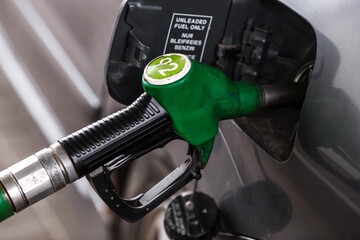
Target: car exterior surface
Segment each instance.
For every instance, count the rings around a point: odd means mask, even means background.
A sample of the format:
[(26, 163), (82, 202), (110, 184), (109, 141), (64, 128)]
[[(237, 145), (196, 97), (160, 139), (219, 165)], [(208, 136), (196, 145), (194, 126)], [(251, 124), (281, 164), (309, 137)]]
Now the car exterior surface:
[(216, 143), (209, 164), (204, 172), (204, 177), (199, 184), (201, 190), (215, 197), (220, 209), (224, 228), (231, 232), (240, 233), (260, 239), (359, 239), (360, 229), (358, 228), (360, 204), (359, 183), (360, 176), (358, 138), (359, 87), (358, 80), (359, 73), (358, 50), (360, 39), (357, 23), (359, 5), (357, 1), (340, 2), (336, 1), (300, 1), (282, 0), (283, 3), (306, 19), (314, 28), (317, 40), (317, 48), (315, 64), (300, 117), (295, 143), (291, 156), (284, 162), (276, 161), (251, 140), (232, 120), (221, 123)]

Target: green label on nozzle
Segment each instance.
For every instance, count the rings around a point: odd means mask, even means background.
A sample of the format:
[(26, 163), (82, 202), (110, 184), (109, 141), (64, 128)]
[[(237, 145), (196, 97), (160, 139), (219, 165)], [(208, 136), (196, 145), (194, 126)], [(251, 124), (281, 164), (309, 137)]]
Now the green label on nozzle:
[(163, 55), (155, 59), (148, 64), (145, 69), (144, 74), (144, 79), (150, 83), (154, 85), (166, 85), (177, 81), (183, 78), (189, 71), (191, 66), (191, 62), (185, 55), (181, 54), (173, 53), (175, 54), (169, 54)]

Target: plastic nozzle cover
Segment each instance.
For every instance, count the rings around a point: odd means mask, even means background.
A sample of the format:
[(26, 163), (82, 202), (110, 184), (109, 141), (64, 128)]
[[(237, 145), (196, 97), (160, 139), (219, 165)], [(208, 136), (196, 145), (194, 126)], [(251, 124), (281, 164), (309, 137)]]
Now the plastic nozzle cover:
[(145, 69), (142, 83), (145, 91), (156, 99), (166, 110), (170, 115), (173, 121), (174, 132), (201, 151), (202, 159), (202, 167), (204, 168), (210, 155), (216, 134), (218, 133), (218, 122), (222, 120), (235, 118), (252, 114), (262, 107), (263, 99), (262, 91), (261, 87), (257, 84), (246, 82), (236, 82), (232, 81), (221, 71), (210, 66), (194, 61), (190, 60), (184, 55), (176, 53), (162, 55), (155, 59), (148, 64)]

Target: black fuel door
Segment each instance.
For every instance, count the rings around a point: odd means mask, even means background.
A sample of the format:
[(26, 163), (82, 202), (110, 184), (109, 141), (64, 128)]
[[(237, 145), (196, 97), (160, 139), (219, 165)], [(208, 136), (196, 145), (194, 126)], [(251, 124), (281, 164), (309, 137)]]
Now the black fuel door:
[(141, 78), (143, 70), (148, 61), (164, 53), (181, 53), (186, 55), (191, 59), (214, 65), (217, 59), (216, 53), (218, 44), (222, 40), (226, 26), (228, 14), (232, 0), (226, 0), (217, 1), (199, 0), (195, 1), (189, 0), (184, 0), (180, 1), (176, 0), (129, 0), (122, 4), (114, 31), (111, 45), (108, 56), (106, 67), (106, 85), (111, 96), (120, 103), (129, 104), (135, 100), (143, 91), (141, 84)]

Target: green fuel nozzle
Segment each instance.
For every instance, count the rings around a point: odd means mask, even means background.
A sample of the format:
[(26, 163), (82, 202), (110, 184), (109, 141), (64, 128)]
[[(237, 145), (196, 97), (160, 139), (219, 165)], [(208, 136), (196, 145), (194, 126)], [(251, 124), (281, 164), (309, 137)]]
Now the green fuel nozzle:
[[(0, 221), (5, 219), (61, 189), (67, 185), (86, 175), (99, 196), (114, 212), (129, 222), (136, 222), (192, 180), (201, 178), (201, 168), (205, 167), (209, 158), (218, 129), (218, 121), (252, 114), (260, 109), (268, 107), (301, 104), (305, 95), (306, 85), (293, 84), (267, 85), (259, 85), (254, 83), (230, 81), (220, 70), (192, 60), (181, 54), (166, 54), (155, 59), (146, 66), (142, 81), (145, 92), (132, 104), (126, 108), (85, 127), (61, 139), (49, 147), (42, 150), (0, 172)], [(110, 176), (113, 172), (154, 149), (162, 147), (171, 141), (180, 137), (191, 145), (190, 157), (147, 192), (143, 193), (132, 199), (125, 199), (117, 194)]]
[(232, 81), (221, 71), (210, 66), (194, 61), (188, 59), (185, 55), (179, 54), (168, 54), (159, 57), (150, 62), (145, 69), (143, 80), (143, 86), (145, 91), (159, 101), (168, 112), (172, 118), (175, 132), (189, 143), (193, 145), (201, 151), (202, 155), (202, 167), (205, 167), (211, 152), (215, 137), (218, 131), (218, 122), (221, 120), (235, 118), (252, 114), (262, 108), (264, 98), (262, 89), (258, 84), (246, 82), (236, 82)]
[(302, 104), (306, 90), (306, 84), (293, 83), (261, 85), (255, 83), (245, 82), (236, 82), (231, 80), (221, 71), (208, 65), (188, 59), (185, 55), (172, 53), (164, 55), (157, 58), (150, 62), (145, 68), (142, 83), (145, 91), (159, 101), (172, 117), (174, 132), (201, 151), (202, 161), (202, 168), (205, 167), (210, 156), (215, 137), (218, 131), (218, 124), (220, 120), (230, 119), (250, 115), (263, 108), (279, 106), (297, 106)]

